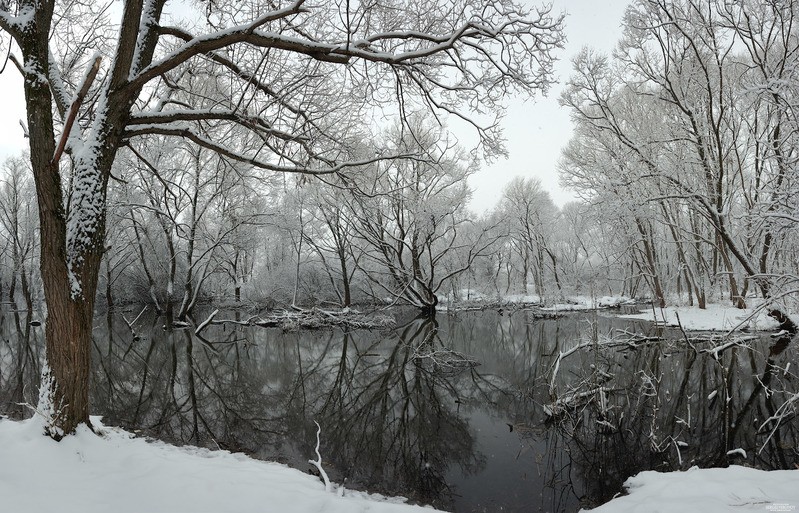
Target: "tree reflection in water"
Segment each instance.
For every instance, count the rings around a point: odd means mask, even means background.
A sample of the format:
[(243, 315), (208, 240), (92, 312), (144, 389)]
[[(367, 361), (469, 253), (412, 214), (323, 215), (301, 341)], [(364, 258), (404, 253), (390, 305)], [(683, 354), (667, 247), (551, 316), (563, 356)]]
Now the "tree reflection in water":
[[(771, 341), (767, 337), (721, 351), (716, 359), (701, 342), (686, 344), (681, 333), (661, 332), (651, 325), (591, 314), (576, 314), (557, 320), (537, 320), (527, 311), (511, 313), (477, 312), (438, 316), (438, 321), (415, 319), (394, 330), (381, 332), (332, 330), (284, 334), (279, 330), (226, 325), (208, 327), (199, 337), (190, 329), (165, 331), (162, 320), (144, 316), (131, 326), (122, 316), (109, 315), (96, 326), (92, 394), (94, 411), (107, 421), (168, 441), (241, 451), (308, 470), (316, 439), (316, 420), (322, 427), (321, 453), (332, 480), (461, 512), (494, 511), (572, 511), (604, 502), (620, 491), (624, 479), (645, 469), (667, 470), (738, 463), (768, 468), (792, 468), (798, 463), (796, 419), (785, 415), (780, 423), (766, 423), (796, 391), (796, 378), (787, 364), (797, 358), (789, 339)], [(43, 351), (39, 331), (17, 312), (0, 317), (0, 413), (17, 417), (31, 413), (21, 403), (34, 404)], [(623, 328), (654, 337), (639, 344), (589, 344), (561, 360), (556, 380), (550, 383), (557, 356), (596, 335), (603, 341)], [(576, 398), (550, 416), (554, 400)], [(746, 451), (746, 459), (729, 452), (740, 447)]]
[(33, 315), (32, 310), (22, 311), (16, 310), (0, 314), (0, 384), (0, 414), (16, 418), (30, 416), (31, 410), (27, 405), (37, 405), (38, 389), (38, 381), (41, 374), (41, 362), (44, 357), (43, 341), (40, 340), (39, 328), (31, 326)]

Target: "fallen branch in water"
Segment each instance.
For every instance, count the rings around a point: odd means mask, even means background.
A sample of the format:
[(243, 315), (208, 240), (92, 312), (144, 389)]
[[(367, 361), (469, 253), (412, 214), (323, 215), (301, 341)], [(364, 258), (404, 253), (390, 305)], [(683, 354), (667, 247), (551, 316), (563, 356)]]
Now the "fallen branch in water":
[(259, 318), (251, 323), (263, 327), (278, 327), (286, 331), (294, 331), (300, 329), (320, 329), (337, 326), (361, 329), (384, 329), (391, 328), (396, 324), (393, 317), (379, 314), (367, 315), (354, 311), (347, 310), (341, 311), (329, 311), (317, 309), (289, 311), (282, 311), (265, 318)]
[[(757, 337), (753, 336), (741, 337), (730, 340), (721, 345), (706, 349), (703, 349), (699, 352), (709, 353), (715, 360), (719, 360), (719, 355), (727, 349), (734, 347), (742, 347), (750, 350), (750, 346), (746, 345), (745, 342), (757, 340)], [(713, 342), (713, 339), (709, 340)]]
[(215, 316), (219, 313), (219, 309), (215, 309), (209, 316), (206, 320), (199, 324), (194, 333), (197, 335), (209, 325), (213, 320)]
[(774, 414), (763, 422), (758, 429), (758, 432), (762, 431), (770, 423), (775, 422), (774, 426), (758, 451), (758, 454), (760, 454), (777, 431), (782, 424), (785, 418), (794, 414), (795, 412), (795, 403), (799, 401), (799, 393), (795, 393), (790, 397), (776, 410)]
[(122, 316), (123, 320), (127, 325), (130, 331), (133, 336), (134, 340), (138, 339), (138, 335), (134, 329), (134, 325), (147, 309), (147, 306), (144, 306), (140, 313), (132, 320), (134, 321), (129, 321), (123, 314)]
[(465, 370), (479, 366), (480, 362), (468, 355), (451, 349), (441, 348), (443, 349), (430, 349), (424, 352), (423, 345), (415, 348), (411, 357), (414, 360), (427, 360), (431, 361), (436, 369), (440, 372), (448, 374), (459, 373)]
[(572, 354), (583, 348), (595, 345), (593, 341), (585, 341), (568, 350), (560, 352), (553, 366), (549, 388), (550, 397), (554, 397), (555, 393), (555, 383), (562, 360)]

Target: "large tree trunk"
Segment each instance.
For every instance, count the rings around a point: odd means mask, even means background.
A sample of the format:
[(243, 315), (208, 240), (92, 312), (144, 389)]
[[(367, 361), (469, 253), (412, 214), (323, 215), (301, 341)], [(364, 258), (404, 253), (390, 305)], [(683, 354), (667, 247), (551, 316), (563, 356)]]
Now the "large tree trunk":
[[(27, 79), (24, 83), (29, 134), (31, 161), (36, 186), (40, 221), (41, 243), (41, 273), (48, 312), (45, 329), (46, 337), (46, 355), (49, 368), (45, 367), (40, 395), (39, 408), (46, 418), (48, 433), (56, 439), (74, 431), (78, 424), (89, 422), (88, 380), (89, 376), (89, 357), (93, 298), (72, 299), (67, 264), (66, 237), (66, 216), (63, 199), (61, 179), (57, 162), (52, 162), (55, 152), (54, 129), (52, 115), (52, 97), (48, 83), (41, 79)], [(51, 3), (37, 10), (36, 29), (29, 32), (20, 44), (26, 64), (47, 76), (48, 56), (49, 17), (53, 7)]]
[[(70, 249), (78, 255), (68, 258), (66, 238), (67, 229), (60, 194), (53, 189), (59, 186), (58, 175), (49, 165), (44, 176), (36, 176), (43, 184), (37, 189), (39, 193), (41, 228), (41, 269), (47, 312), (45, 331), (47, 361), (52, 380), (43, 379), (43, 391), (40, 395), (40, 408), (49, 408), (48, 433), (56, 439), (73, 432), (80, 423), (89, 424), (89, 377), (93, 311), (99, 271), (102, 257), (105, 215), (103, 211), (97, 212), (95, 230), (88, 244)], [(106, 184), (100, 184), (104, 192)]]
[[(57, 439), (73, 432), (80, 423), (89, 424), (89, 375), (93, 309), (100, 265), (104, 248), (106, 191), (109, 173), (119, 144), (121, 129), (112, 129), (123, 125), (122, 120), (127, 114), (130, 105), (116, 99), (117, 111), (108, 110), (97, 125), (98, 131), (87, 136), (96, 144), (97, 151), (82, 160), (73, 158), (70, 205), (68, 212), (62, 192), (62, 180), (59, 163), (60, 151), (56, 151), (50, 87), (46, 81), (27, 78), (25, 82), (31, 161), (36, 187), (40, 220), (41, 250), (40, 264), (47, 312), (45, 328), (47, 365), (44, 369), (38, 410), (45, 416), (45, 429), (50, 436)], [(21, 44), (27, 65), (41, 68), (43, 77), (47, 75), (49, 49), (47, 44), (49, 20), (47, 9), (42, 9), (38, 29), (31, 32), (38, 39), (26, 40)], [(64, 131), (69, 132), (70, 122), (66, 121)]]
[(45, 402), (39, 404), (51, 418), (47, 419), (48, 434), (57, 439), (73, 431), (81, 423), (89, 424), (89, 402), (88, 391), (93, 308), (92, 301), (72, 300), (69, 295), (52, 291), (51, 287), (49, 293), (45, 293), (48, 306), (48, 314), (45, 331), (47, 343), (46, 356), (52, 380), (44, 380), (43, 385), (47, 384)]

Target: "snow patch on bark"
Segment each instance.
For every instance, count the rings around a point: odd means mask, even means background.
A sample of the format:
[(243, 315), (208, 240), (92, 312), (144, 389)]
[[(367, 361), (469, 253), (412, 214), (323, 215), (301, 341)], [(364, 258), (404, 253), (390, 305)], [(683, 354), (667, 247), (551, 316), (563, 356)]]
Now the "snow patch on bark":
[(105, 209), (105, 197), (103, 177), (98, 167), (98, 160), (102, 146), (101, 141), (104, 135), (107, 106), (107, 99), (104, 95), (98, 103), (97, 112), (94, 123), (74, 156), (75, 167), (69, 204), (66, 239), (67, 249), (67, 263), (72, 299), (78, 299), (82, 294), (82, 286), (77, 270), (83, 262), (85, 252), (92, 247)]
[(0, 16), (11, 29), (21, 32), (26, 32), (32, 25), (36, 11), (36, 7), (33, 5), (26, 5), (21, 7), (16, 15), (13, 15), (5, 11), (0, 12)]
[(157, 25), (157, 20), (155, 16), (156, 8), (155, 2), (151, 0), (147, 0), (142, 11), (142, 17), (140, 21), (140, 26), (133, 57), (131, 69), (129, 71), (129, 80), (133, 80), (141, 68), (141, 54), (150, 30)]
[(57, 425), (56, 421), (61, 413), (61, 405), (56, 405), (56, 391), (57, 385), (47, 362), (43, 363), (39, 392), (38, 403), (35, 409), (36, 413), (41, 419), (44, 432), (50, 436), (63, 437), (65, 433)]

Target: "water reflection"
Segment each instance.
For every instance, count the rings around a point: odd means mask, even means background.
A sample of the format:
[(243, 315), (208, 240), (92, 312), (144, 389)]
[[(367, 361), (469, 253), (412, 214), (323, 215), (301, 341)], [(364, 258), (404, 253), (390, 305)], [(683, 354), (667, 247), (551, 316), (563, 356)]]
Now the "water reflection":
[[(680, 333), (663, 332), (645, 323), (631, 323), (608, 315), (576, 314), (557, 320), (536, 319), (529, 311), (511, 313), (477, 312), (439, 316), (437, 321), (414, 319), (394, 330), (382, 332), (332, 330), (298, 333), (229, 324), (209, 327), (199, 337), (190, 329), (165, 331), (158, 317), (107, 315), (96, 325), (92, 392), (93, 410), (112, 422), (164, 440), (246, 452), (308, 470), (315, 443), (315, 420), (322, 426), (321, 450), (328, 472), (335, 481), (460, 512), (495, 511), (572, 511), (604, 502), (620, 491), (622, 481), (641, 470), (744, 463), (765, 468), (793, 468), (797, 463), (797, 423), (782, 406), (796, 391), (796, 377), (788, 363), (796, 359), (795, 347), (786, 340), (759, 339), (712, 354), (704, 341), (685, 343)], [(22, 402), (33, 404), (43, 350), (40, 331), (17, 312), (0, 316), (0, 412), (18, 417), (28, 413)], [(648, 336), (620, 342), (622, 328)], [(783, 413), (781, 424), (765, 421)]]
[(15, 311), (0, 314), (0, 382), (0, 415), (8, 415), (16, 418), (31, 415), (31, 410), (27, 405), (33, 405), (37, 403), (38, 392), (37, 387), (41, 369), (40, 363), (44, 356), (44, 349), (38, 338), (38, 330), (31, 326), (33, 311)]

